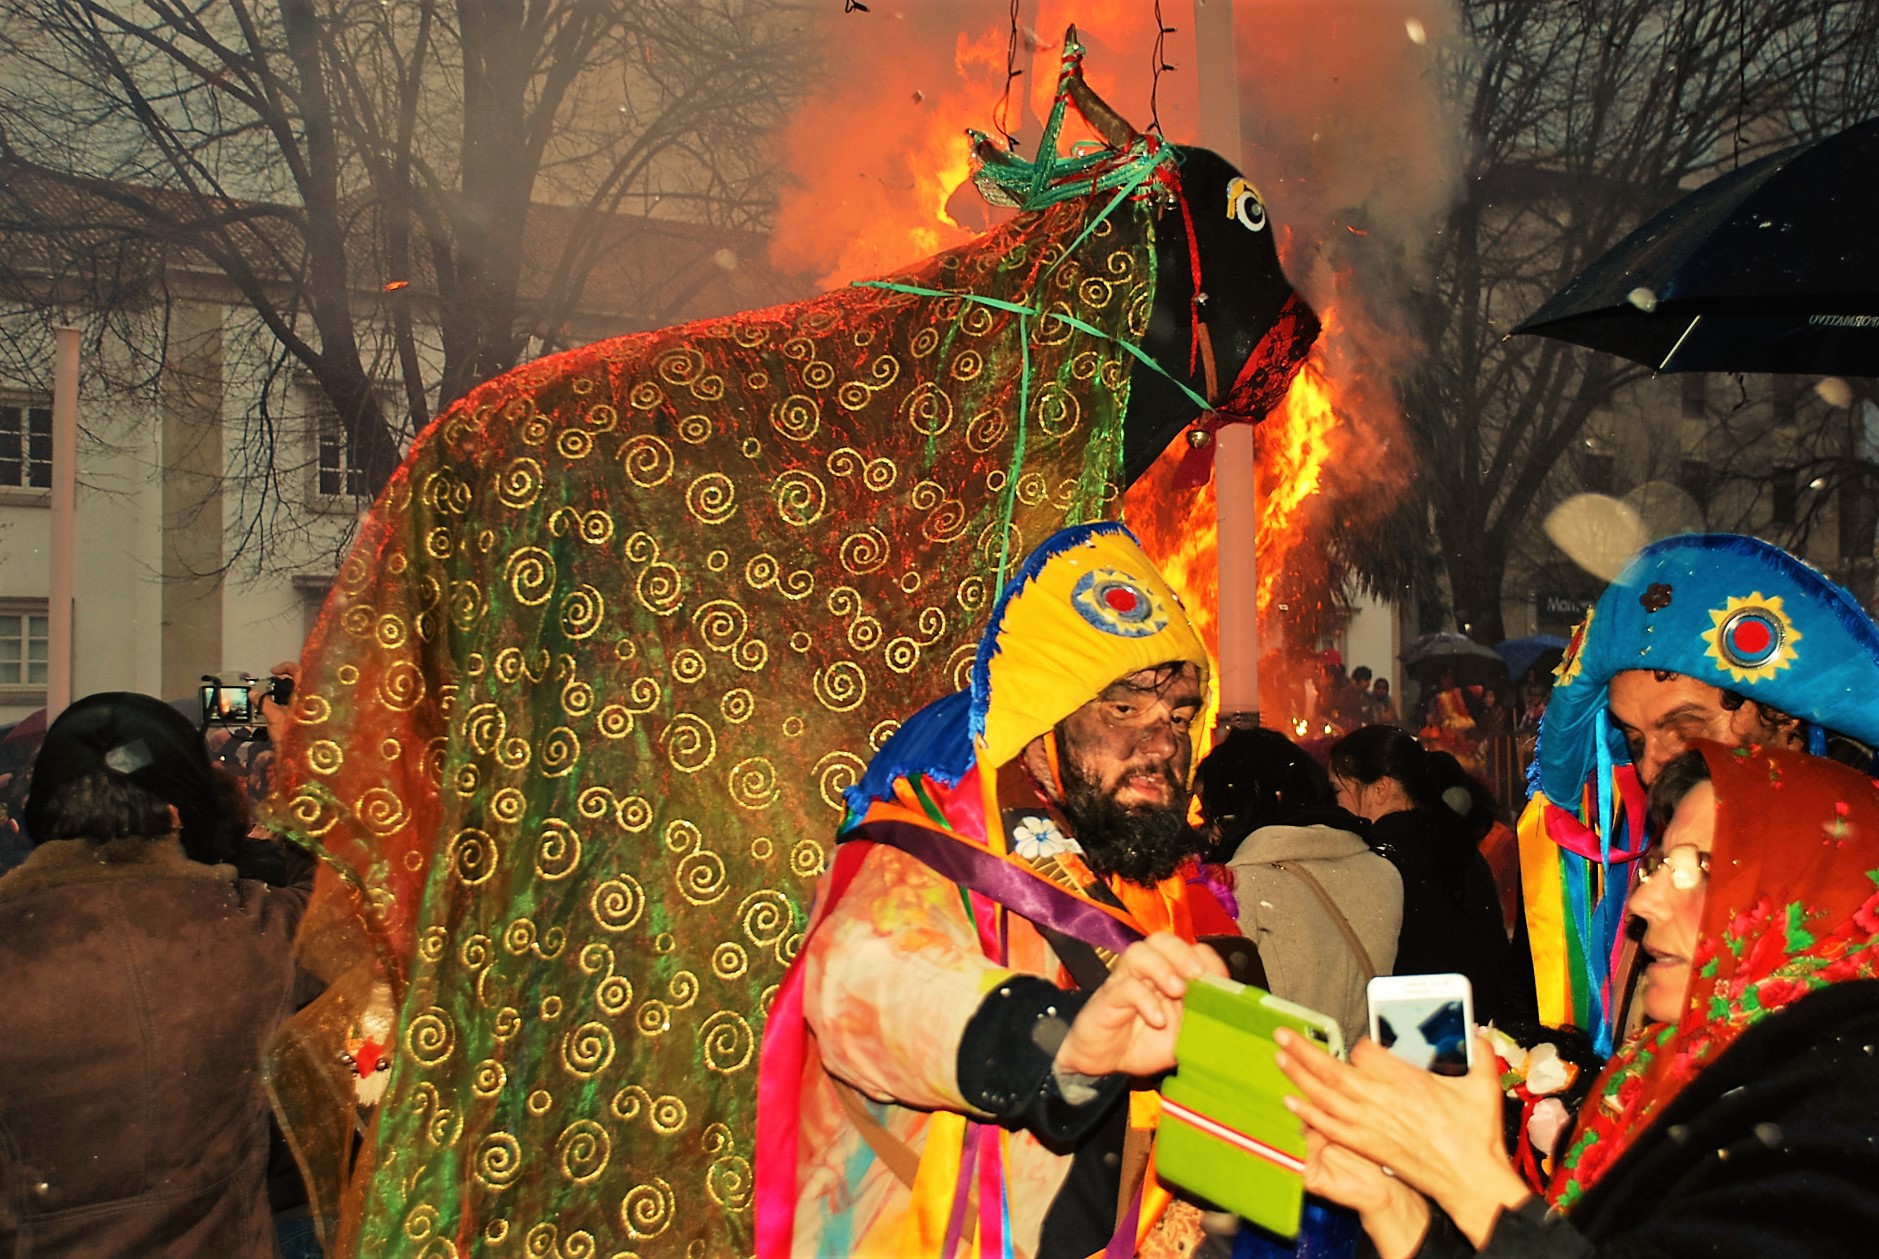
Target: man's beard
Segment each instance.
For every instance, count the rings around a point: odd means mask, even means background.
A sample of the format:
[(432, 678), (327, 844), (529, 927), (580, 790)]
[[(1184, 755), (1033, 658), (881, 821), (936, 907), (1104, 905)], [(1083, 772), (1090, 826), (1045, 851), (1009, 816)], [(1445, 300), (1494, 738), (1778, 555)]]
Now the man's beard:
[[(1100, 876), (1114, 874), (1136, 884), (1153, 885), (1173, 875), (1183, 861), (1201, 851), (1200, 835), (1186, 822), (1187, 791), (1169, 775), (1166, 767), (1156, 770), (1169, 784), (1171, 805), (1123, 806), (1067, 754), (1060, 763), (1065, 794), (1060, 808), (1072, 826), (1089, 868)], [(1139, 767), (1119, 777), (1118, 782), (1149, 767)]]

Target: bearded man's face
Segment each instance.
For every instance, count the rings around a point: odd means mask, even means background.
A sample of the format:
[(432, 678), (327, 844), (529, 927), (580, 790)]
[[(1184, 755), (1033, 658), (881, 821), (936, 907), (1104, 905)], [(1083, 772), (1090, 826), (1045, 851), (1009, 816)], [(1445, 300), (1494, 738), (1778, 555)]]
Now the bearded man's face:
[(1205, 846), (1187, 822), (1188, 780), (1192, 751), (1190, 729), (1203, 704), (1199, 672), (1191, 663), (1158, 666), (1117, 679), (1094, 700), (1067, 717), (1057, 728), (1064, 798), (1059, 802), (1093, 871), (1152, 885), (1174, 874), (1181, 862)]

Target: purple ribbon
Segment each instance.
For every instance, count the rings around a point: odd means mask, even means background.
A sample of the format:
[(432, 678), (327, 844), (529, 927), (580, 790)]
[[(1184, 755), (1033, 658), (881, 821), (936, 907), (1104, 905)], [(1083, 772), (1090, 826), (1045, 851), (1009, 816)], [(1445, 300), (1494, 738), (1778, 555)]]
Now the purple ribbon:
[(843, 841), (867, 840), (893, 847), (912, 856), (948, 880), (986, 896), (1025, 919), (1117, 955), (1143, 937), (1107, 912), (1057, 887), (1038, 874), (1007, 861), (974, 844), (945, 832), (895, 820), (881, 820), (864, 823), (843, 835)]

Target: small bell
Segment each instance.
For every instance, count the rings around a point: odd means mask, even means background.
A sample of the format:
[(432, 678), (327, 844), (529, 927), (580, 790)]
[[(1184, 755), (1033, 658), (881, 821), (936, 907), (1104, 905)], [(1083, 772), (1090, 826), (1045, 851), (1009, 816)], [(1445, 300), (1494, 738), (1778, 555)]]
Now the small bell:
[(1206, 448), (1212, 441), (1212, 435), (1208, 430), (1196, 428), (1189, 431), (1187, 435), (1187, 441), (1191, 448), (1197, 450)]

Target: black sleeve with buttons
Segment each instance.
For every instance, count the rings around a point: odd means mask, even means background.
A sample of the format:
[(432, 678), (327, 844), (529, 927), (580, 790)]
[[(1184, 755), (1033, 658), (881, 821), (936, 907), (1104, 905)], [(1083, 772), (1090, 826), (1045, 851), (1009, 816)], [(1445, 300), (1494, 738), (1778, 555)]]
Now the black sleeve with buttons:
[(1013, 976), (992, 991), (967, 1023), (958, 1052), (957, 1077), (967, 1103), (1008, 1126), (1029, 1129), (1047, 1149), (1073, 1156), (1070, 1170), (1045, 1218), (1035, 1259), (1081, 1259), (1108, 1244), (1115, 1217), (1128, 1108), (1121, 1103), (1130, 1085), (1126, 1075), (1091, 1077), (1053, 1072), (1055, 1053), (1089, 994), (1063, 990), (1039, 976)]
[(1095, 1126), (1127, 1088), (1127, 1076), (1089, 1077), (1053, 1071), (1056, 1052), (1089, 994), (1060, 989), (1040, 976), (1012, 976), (988, 994), (964, 1029), (957, 1060), (958, 1081), (967, 1103), (1007, 1124), (1029, 1129), (1053, 1149), (1070, 1146)]

